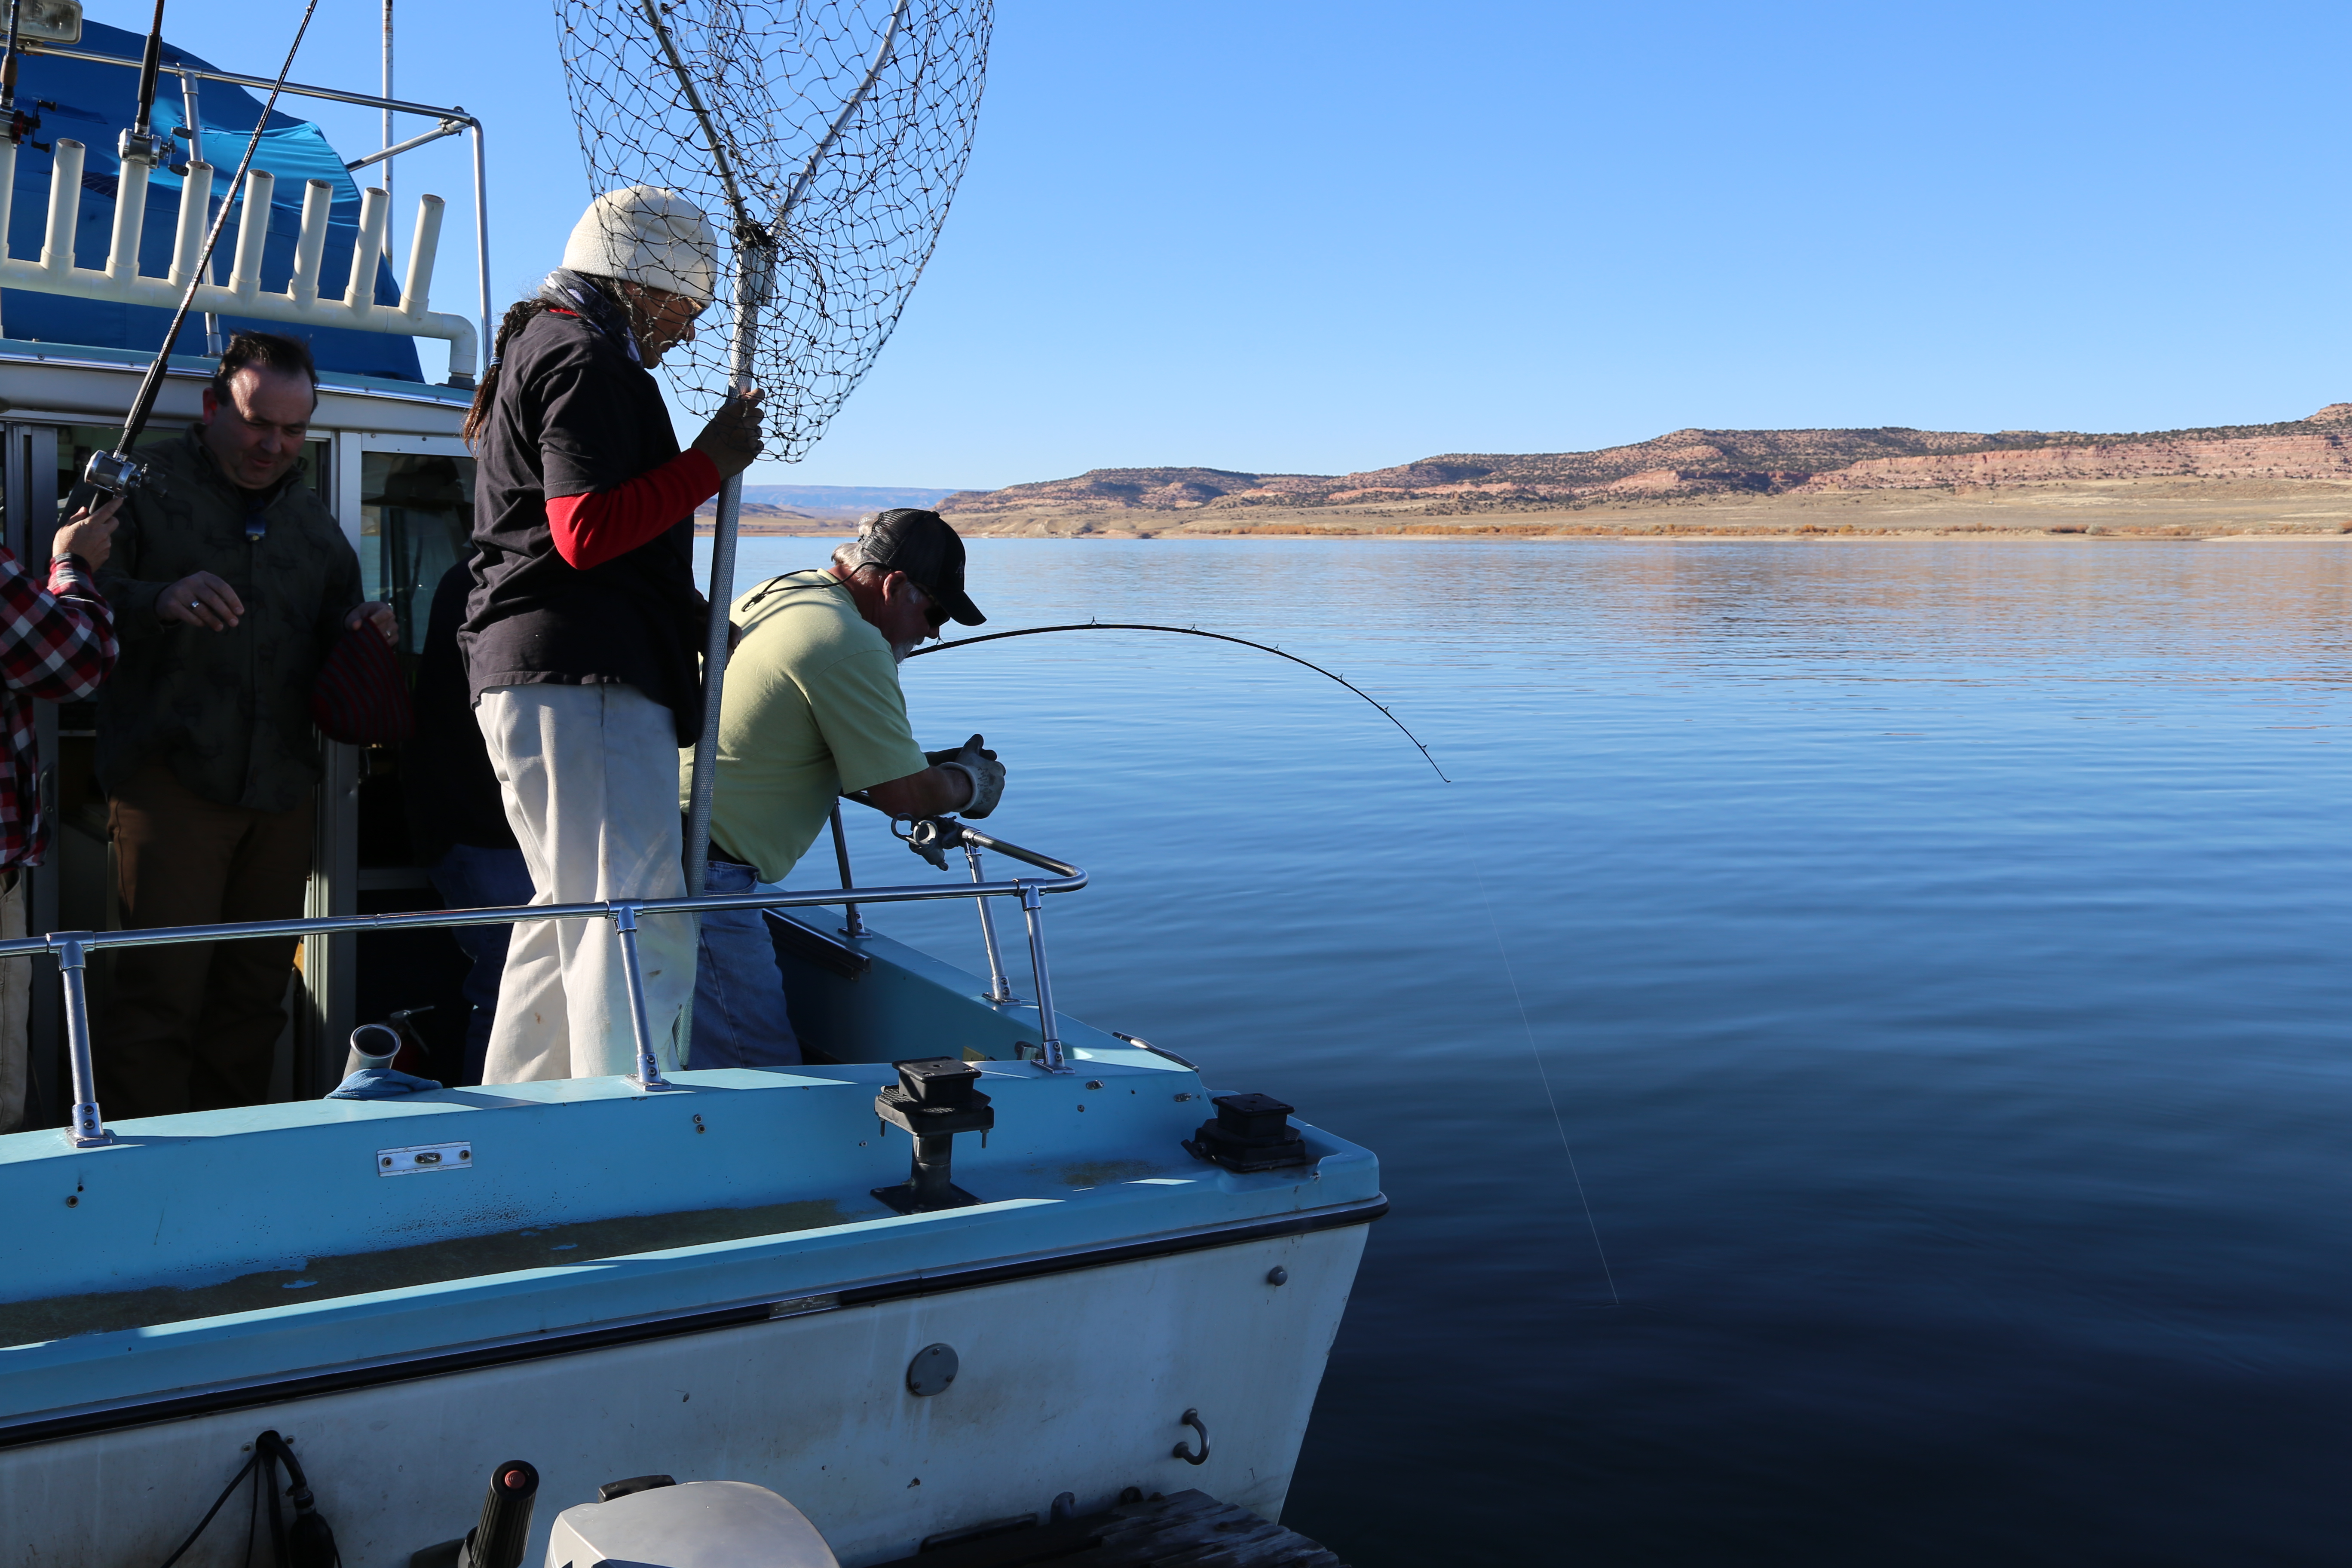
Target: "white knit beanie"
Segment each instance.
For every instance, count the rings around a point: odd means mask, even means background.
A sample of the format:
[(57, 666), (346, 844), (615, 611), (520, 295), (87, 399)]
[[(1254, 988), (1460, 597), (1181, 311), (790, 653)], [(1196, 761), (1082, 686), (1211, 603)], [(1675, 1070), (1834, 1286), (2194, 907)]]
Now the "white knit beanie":
[(706, 305), (715, 297), (718, 238), (703, 213), (671, 190), (639, 184), (595, 196), (571, 234), (562, 265), (573, 271), (630, 281), (688, 296)]

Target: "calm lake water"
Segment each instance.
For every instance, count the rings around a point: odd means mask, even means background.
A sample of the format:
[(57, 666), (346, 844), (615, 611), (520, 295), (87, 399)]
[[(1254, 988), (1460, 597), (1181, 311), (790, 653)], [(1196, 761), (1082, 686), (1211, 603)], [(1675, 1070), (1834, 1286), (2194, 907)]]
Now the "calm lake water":
[[(906, 685), (926, 745), (984, 731), (1012, 771), (996, 829), (1090, 868), (1092, 889), (1050, 907), (1061, 1005), (1201, 1060), (1217, 1087), (1269, 1091), (1380, 1154), (1394, 1212), (1374, 1228), (1285, 1517), (1360, 1568), (1436, 1563), (2341, 1563), (2351, 1531), (2352, 1292), (2352, 550), (2332, 545), (1254, 542), (974, 542), (971, 587), (995, 629), (1076, 619), (1174, 621), (1269, 641), (1339, 670), (1395, 708), (1454, 779), (1444, 784), (1381, 715), (1339, 688), (1265, 655), (1192, 639), (1087, 633), (949, 652), (907, 666)], [(976, 968), (974, 921), (967, 908), (875, 911), (880, 927)], [(747, 543), (742, 581), (823, 560), (817, 542)], [(928, 876), (868, 818), (856, 848), (868, 875)]]

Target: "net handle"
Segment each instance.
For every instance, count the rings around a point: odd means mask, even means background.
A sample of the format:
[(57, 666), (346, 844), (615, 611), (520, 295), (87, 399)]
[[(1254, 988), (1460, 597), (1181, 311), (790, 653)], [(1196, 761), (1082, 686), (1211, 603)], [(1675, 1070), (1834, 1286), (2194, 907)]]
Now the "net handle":
[[(751, 389), (760, 320), (768, 301), (776, 243), (774, 232), (806, 192), (821, 164), (887, 67), (912, 0), (898, 0), (866, 73), (802, 169), (770, 229), (752, 222), (716, 128), (654, 0), (641, 0), (641, 6), (698, 123), (731, 209), (736, 247), (736, 300), (730, 370), (733, 395), (742, 396)], [(693, 757), (682, 858), (689, 897), (703, 891), (707, 871), (711, 813), (743, 481), (738, 473), (724, 480), (715, 510), (704, 666), (703, 714)]]
[(810, 155), (780, 208), (773, 226), (780, 231), (784, 221), (805, 195), (824, 158), (837, 142), (853, 116), (873, 89), (888, 62), (912, 0), (898, 0), (867, 71), (856, 90), (846, 100), (826, 133)]
[(713, 160), (732, 215), (739, 239), (751, 223), (730, 163), (707, 108), (663, 18), (656, 0), (640, 0), (640, 6), (668, 62), (701, 132), (707, 148)]

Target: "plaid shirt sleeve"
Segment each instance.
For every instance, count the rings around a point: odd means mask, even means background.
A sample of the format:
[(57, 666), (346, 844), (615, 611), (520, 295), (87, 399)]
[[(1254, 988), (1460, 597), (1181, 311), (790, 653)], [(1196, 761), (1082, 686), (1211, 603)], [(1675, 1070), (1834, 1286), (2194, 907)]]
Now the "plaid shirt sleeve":
[(0, 679), (12, 693), (55, 701), (81, 700), (94, 696), (114, 666), (118, 651), (112, 611), (78, 560), (63, 556), (52, 562), (46, 587), (31, 576), (8, 551), (0, 548)]

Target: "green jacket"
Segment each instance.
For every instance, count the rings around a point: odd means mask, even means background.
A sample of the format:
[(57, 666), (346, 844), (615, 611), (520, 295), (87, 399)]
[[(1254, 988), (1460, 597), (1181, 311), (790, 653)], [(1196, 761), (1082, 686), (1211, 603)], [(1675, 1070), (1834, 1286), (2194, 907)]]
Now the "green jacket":
[[(317, 737), (309, 717), (309, 695), (346, 616), (362, 598), (358, 556), (306, 478), (307, 459), (264, 492), (235, 487), (193, 428), (183, 440), (142, 448), (156, 482), (135, 489), (123, 509), (100, 587), (114, 609), (121, 657), (100, 698), (95, 761), (100, 784), (111, 792), (159, 757), (191, 792), (223, 805), (278, 812), (298, 806), (321, 776)], [(157, 618), (156, 599), (166, 586), (201, 569), (226, 580), (247, 611), (236, 626), (219, 632)], [(247, 519), (257, 512), (262, 536), (249, 541)]]

